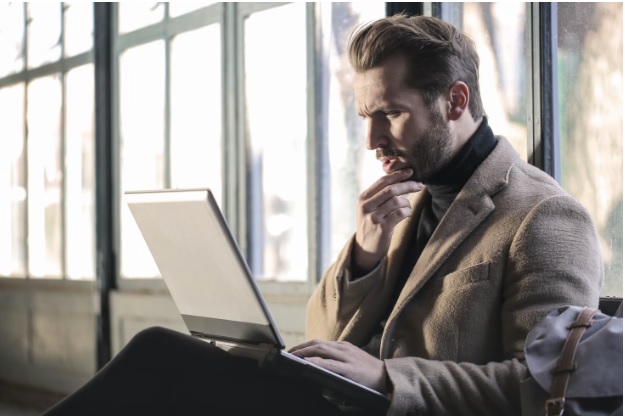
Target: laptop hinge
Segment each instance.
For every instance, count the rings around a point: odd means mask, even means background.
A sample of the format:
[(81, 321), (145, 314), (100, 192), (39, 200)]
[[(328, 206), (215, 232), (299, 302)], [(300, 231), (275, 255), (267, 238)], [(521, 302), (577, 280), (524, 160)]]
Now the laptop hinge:
[(223, 341), (205, 338), (206, 337), (195, 337), (213, 345), (231, 354), (236, 356), (254, 359), (258, 361), (259, 366), (263, 366), (272, 361), (279, 354), (279, 350), (275, 345), (263, 343), (259, 344), (252, 344), (237, 342)]

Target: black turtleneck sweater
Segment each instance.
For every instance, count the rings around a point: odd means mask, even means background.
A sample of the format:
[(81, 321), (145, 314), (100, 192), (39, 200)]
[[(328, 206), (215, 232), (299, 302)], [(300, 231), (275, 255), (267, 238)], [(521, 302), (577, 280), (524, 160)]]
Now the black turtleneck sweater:
[(397, 284), (394, 301), (390, 302), (385, 319), (369, 344), (374, 349), (366, 348), (371, 352), (378, 351), (381, 332), (385, 324), (386, 319), (390, 313), (401, 291), (428, 241), (444, 215), (468, 180), (477, 168), (486, 158), (496, 146), (497, 142), (485, 116), (480, 125), (460, 151), (438, 175), (426, 185), (431, 198), (430, 203), (423, 208), (414, 237), (406, 251), (406, 255)]

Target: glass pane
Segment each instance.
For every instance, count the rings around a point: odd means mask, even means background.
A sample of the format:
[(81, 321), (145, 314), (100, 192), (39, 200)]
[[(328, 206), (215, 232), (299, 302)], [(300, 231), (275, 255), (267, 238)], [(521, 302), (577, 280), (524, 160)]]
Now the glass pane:
[(175, 17), (216, 3), (211, 1), (177, 1), (175, 2), (169, 2), (169, 14), (171, 17)]
[(91, 49), (93, 45), (93, 2), (72, 2), (70, 3), (64, 2), (64, 50), (65, 56), (73, 56), (80, 53), (85, 52)]
[(381, 2), (354, 2), (350, 3), (324, 3), (322, 7), (331, 9), (322, 15), (331, 20), (331, 39), (328, 70), (329, 83), (328, 102), (328, 138), (330, 174), (330, 204), (331, 208), (330, 235), (330, 256), (324, 256), (324, 268), (337, 257), (339, 251), (355, 231), (355, 219), (357, 196), (383, 174), (373, 152), (367, 152), (365, 145), (366, 123), (357, 114), (355, 107), (352, 83), (353, 79), (353, 71), (350, 64), (347, 50), (349, 36), (358, 25), (385, 16), (385, 4)]
[(1, 2), (0, 7), (0, 45), (0, 77), (15, 72), (22, 70), (24, 66), (23, 52), (24, 38), (24, 3), (19, 2)]
[[(121, 181), (122, 191), (163, 188), (165, 175), (164, 163), (165, 75), (164, 41), (157, 41), (127, 50), (120, 56), (119, 71), (119, 98)], [(157, 268), (126, 204), (121, 202), (121, 276), (134, 278), (159, 276)]]
[(485, 2), (483, 3), (454, 3), (455, 7), (461, 7), (462, 24), (460, 28), (474, 40), (480, 59), (480, 92), (489, 123), (495, 134), (502, 135), (508, 139), (523, 160), (527, 160), (527, 145), (526, 48), (525, 22), (526, 18), (526, 2)]
[(118, 3), (118, 29), (119, 33), (125, 33), (162, 21), (164, 14), (164, 4), (161, 2), (146, 2), (148, 1), (132, 2), (127, 1)]
[(95, 279), (95, 185), (94, 122), (94, 66), (90, 64), (69, 71), (66, 76), (66, 86), (65, 131), (66, 138), (65, 155), (66, 194), (65, 200), (66, 250), (66, 273), (69, 279)]
[(598, 230), (600, 244), (605, 264), (606, 282), (603, 295), (622, 296), (623, 281), (623, 69), (623, 3), (557, 3), (558, 17), (558, 61), (561, 145), (561, 180), (564, 188), (589, 210)]
[(248, 140), (251, 146), (251, 171), (249, 176), (251, 197), (250, 206), (250, 265), (254, 273), (260, 278), (307, 280), (307, 205), (306, 154), (307, 117), (307, 77), (305, 3), (295, 3), (252, 14), (245, 21), (244, 44), (246, 108)]
[(27, 4), (28, 16), (28, 40), (27, 49), (28, 67), (33, 68), (43, 64), (59, 60), (61, 56), (61, 4), (57, 2), (31, 2)]
[(62, 187), (63, 183), (61, 133), (61, 81), (58, 75), (33, 80), (29, 85), (27, 95), (28, 103), (27, 114), (28, 148), (28, 245), (29, 273), (31, 277), (51, 277), (58, 278), (62, 276)]
[(13, 276), (25, 277), (26, 273), (26, 237), (25, 232), (26, 202), (24, 120), (24, 84), (17, 85), (0, 89), (0, 112), (3, 116), (2, 129), (2, 137), (0, 144), (0, 230), (4, 230), (0, 234), (0, 276), (4, 277)]
[[(220, 26), (216, 24), (177, 36), (172, 40), (171, 55), (171, 186), (177, 188), (211, 187), (217, 200), (221, 201), (222, 177), (222, 115)], [(196, 45), (203, 45), (200, 51)]]

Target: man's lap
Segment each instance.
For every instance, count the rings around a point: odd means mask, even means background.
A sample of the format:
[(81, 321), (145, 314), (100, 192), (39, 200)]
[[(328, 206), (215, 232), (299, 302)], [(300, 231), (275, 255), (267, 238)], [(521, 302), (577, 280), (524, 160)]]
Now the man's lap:
[(282, 378), (259, 368), (255, 360), (236, 357), (208, 343), (178, 332), (154, 326), (141, 332), (89, 382), (52, 409), (44, 416), (89, 414), (100, 415), (148, 414), (153, 415), (202, 414), (246, 414), (265, 411), (275, 414), (319, 414), (328, 415), (341, 413), (337, 408), (296, 380)]

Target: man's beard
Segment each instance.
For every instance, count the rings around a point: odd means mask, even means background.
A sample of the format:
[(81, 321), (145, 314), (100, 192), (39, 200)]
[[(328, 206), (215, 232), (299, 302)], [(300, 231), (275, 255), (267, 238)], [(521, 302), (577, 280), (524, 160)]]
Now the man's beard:
[(427, 184), (441, 172), (452, 158), (453, 148), (453, 139), (452, 134), (449, 128), (438, 109), (432, 109), (431, 128), (419, 136), (415, 141), (411, 149), (404, 151), (399, 149), (388, 147), (380, 148), (376, 149), (376, 157), (400, 157), (404, 159), (413, 170), (412, 180)]

